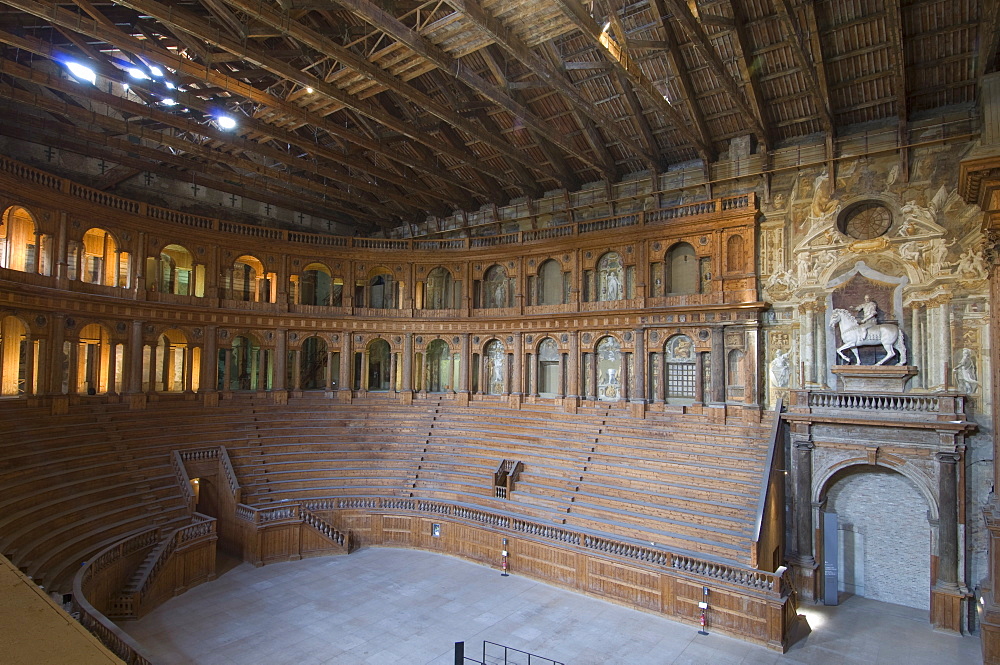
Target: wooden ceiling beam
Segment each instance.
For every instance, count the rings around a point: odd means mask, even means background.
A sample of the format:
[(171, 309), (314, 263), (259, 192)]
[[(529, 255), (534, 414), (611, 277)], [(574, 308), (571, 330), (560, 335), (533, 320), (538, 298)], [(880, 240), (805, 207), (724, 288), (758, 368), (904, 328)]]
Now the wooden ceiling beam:
[[(244, 151), (253, 152), (306, 172), (312, 172), (377, 196), (385, 196), (405, 208), (415, 208), (413, 201), (407, 196), (390, 191), (361, 179), (345, 175), (324, 165), (292, 156), (283, 151), (259, 142), (255, 142), (231, 132), (222, 132), (178, 116), (168, 111), (136, 103), (99, 90), (91, 86), (84, 87), (10, 61), (0, 60), (0, 72), (76, 97), (80, 97), (115, 108), (126, 117), (133, 116), (145, 117), (176, 129), (212, 138)], [(267, 131), (276, 128), (264, 127), (250, 118), (245, 118), (241, 123), (241, 131), (252, 129)], [(0, 31), (0, 42), (24, 42), (15, 36)], [(344, 161), (345, 156), (331, 153), (337, 165)], [(186, 92), (177, 95), (179, 106), (185, 103)]]
[(992, 73), (997, 70), (1000, 56), (1000, 2), (985, 2), (980, 5), (982, 14), (979, 29), (979, 47), (977, 55), (977, 61), (976, 80), (981, 79), (984, 75)]
[[(763, 111), (763, 101), (749, 72), (745, 56), (744, 47), (740, 47), (741, 53), (737, 55), (738, 66), (750, 90), (746, 100), (741, 85), (731, 75), (699, 22), (683, 0), (664, 0), (672, 15), (687, 37), (711, 67), (716, 78), (731, 97), (733, 101), (743, 112), (752, 132), (764, 146), (765, 152), (769, 152), (772, 141), (765, 127)], [(745, 37), (744, 22), (737, 16), (735, 29), (738, 43), (746, 44)], [(735, 16), (736, 4), (731, 2)]]
[(833, 133), (833, 122), (825, 76), (819, 72), (821, 65), (816, 62), (816, 53), (806, 50), (818, 36), (815, 32), (815, 13), (807, 11), (813, 18), (808, 32), (803, 28), (798, 15), (800, 7), (792, 7), (790, 0), (775, 0), (775, 8), (779, 17), (785, 24), (788, 29), (785, 42), (791, 50), (799, 69), (806, 80), (807, 88), (817, 106), (819, 114), (828, 133)]
[[(667, 13), (662, 0), (650, 0), (650, 8), (656, 22), (666, 36), (666, 40), (662, 42), (667, 52), (668, 63), (678, 80), (683, 94), (687, 102), (689, 114), (694, 124), (702, 143), (708, 148), (709, 164), (717, 159), (717, 153), (714, 148), (714, 142), (705, 120), (704, 114), (697, 102), (698, 98), (688, 69), (683, 59), (675, 33), (671, 24), (666, 18)], [(629, 40), (629, 45), (634, 48), (637, 40)]]
[[(460, 11), (482, 31), (494, 40), (494, 44), (517, 60), (544, 83), (564, 96), (573, 108), (577, 109), (619, 139), (624, 147), (646, 163), (649, 168), (654, 169), (659, 165), (656, 153), (645, 151), (638, 145), (630, 134), (621, 130), (617, 121), (609, 117), (580, 92), (565, 73), (570, 68), (563, 62), (558, 70), (543, 58), (537, 55), (512, 31), (484, 10), (477, 0), (451, 0), (450, 4)], [(609, 169), (606, 160), (601, 160), (597, 169), (606, 178), (615, 179), (616, 168)], [(601, 62), (603, 67), (611, 63)]]
[[(564, 188), (570, 191), (575, 191), (581, 184), (579, 178), (571, 170), (562, 156), (542, 134), (529, 129), (532, 133), (534, 140), (555, 170), (559, 173), (559, 179)], [(494, 43), (479, 51), (499, 84), (510, 89), (503, 71), (506, 64), (502, 49)], [(523, 93), (518, 90), (511, 90), (511, 93), (519, 103), (526, 104)]]
[(199, 0), (210, 13), (231, 31), (233, 35), (240, 39), (246, 39), (249, 35), (249, 30), (247, 26), (237, 18), (221, 0)]
[[(531, 157), (493, 136), (478, 124), (467, 120), (408, 83), (404, 82), (378, 66), (315, 30), (292, 18), (289, 14), (261, 4), (244, 0), (226, 0), (227, 3), (259, 21), (282, 30), (288, 36), (332, 58), (372, 81), (408, 99), (418, 107), (446, 122), (490, 148), (506, 159), (519, 162), (530, 169), (538, 168)], [(333, 85), (313, 83), (311, 88), (384, 124), (386, 119), (369, 115), (378, 111)], [(273, 62), (262, 52), (248, 57), (253, 61), (262, 56), (267, 59), (260, 64), (278, 74), (304, 85), (310, 84), (302, 73), (280, 62)], [(506, 173), (500, 172), (479, 159), (455, 154), (455, 157), (485, 171), (498, 180), (519, 186)], [(160, 13), (159, 20), (164, 20), (162, 3), (151, 0), (122, 0), (125, 5), (151, 8)], [(429, 146), (433, 148), (441, 144), (398, 124), (393, 128), (415, 140), (430, 141)], [(243, 46), (219, 39), (221, 48), (235, 52), (246, 50)], [(519, 109), (530, 118), (534, 115), (525, 109)], [(175, 9), (169, 20), (174, 21), (177, 13)], [(520, 111), (512, 106), (509, 111), (515, 114)]]
[[(338, 199), (343, 202), (330, 201), (329, 204), (347, 214), (376, 218), (380, 215), (375, 210), (381, 211), (382, 216), (395, 215), (399, 213), (376, 201), (365, 201), (359, 197), (347, 195), (338, 189), (305, 177), (286, 172), (276, 171), (268, 165), (258, 163), (250, 159), (216, 151), (209, 146), (174, 136), (167, 132), (154, 129), (73, 106), (67, 103), (43, 98), (38, 95), (0, 84), (5, 97), (70, 119), (77, 123), (86, 123), (108, 131), (107, 140), (121, 142), (118, 148), (145, 147), (122, 139), (112, 138), (119, 135), (145, 139), (183, 152), (202, 163), (202, 169), (214, 164), (227, 170), (237, 168), (282, 182), (287, 186), (300, 187), (307, 191), (300, 193), (305, 197), (312, 196)], [(368, 213), (343, 206), (365, 206), (374, 212)], [(13, 63), (0, 61), (3, 73), (10, 73), (9, 67)], [(78, 133), (86, 130), (76, 123), (73, 131)], [(195, 164), (188, 162), (186, 168), (198, 168)]]
[(551, 125), (539, 118), (527, 107), (521, 104), (497, 86), (491, 84), (473, 71), (470, 67), (463, 67), (458, 60), (426, 38), (368, 0), (337, 0), (372, 26), (389, 35), (435, 65), (440, 70), (447, 73), (484, 97), (510, 113), (528, 128), (548, 137), (549, 142), (565, 152), (576, 157), (593, 168), (592, 157), (555, 132)]
[[(683, 115), (667, 102), (663, 95), (643, 73), (639, 65), (630, 58), (622, 46), (615, 42), (575, 0), (555, 0), (555, 2), (575, 26), (592, 42), (595, 48), (619, 71), (624, 75), (629, 84), (642, 94), (656, 112), (660, 112), (691, 144), (706, 163), (710, 162), (711, 147), (704, 144), (698, 134), (689, 127)], [(651, 169), (657, 172), (659, 167)]]
[(898, 123), (898, 140), (900, 148), (899, 156), (900, 162), (900, 176), (902, 182), (908, 182), (909, 176), (909, 156), (907, 147), (909, 143), (908, 120), (908, 103), (905, 68), (906, 64), (905, 49), (903, 37), (903, 29), (901, 0), (886, 0), (885, 6), (886, 14), (886, 28), (890, 42), (893, 61), (893, 67), (892, 76)]
[[(126, 140), (74, 126), (72, 133), (67, 132), (67, 124), (26, 115), (14, 107), (7, 107), (3, 115), (14, 122), (0, 123), (0, 133), (26, 141), (50, 145), (91, 157), (101, 157), (113, 162), (162, 174), (173, 179), (195, 183), (220, 191), (282, 206), (288, 209), (356, 225), (371, 226), (379, 218), (355, 209), (345, 208), (312, 195), (282, 187), (279, 182), (269, 178), (249, 177), (229, 169), (216, 168), (207, 171), (204, 165), (190, 158), (165, 152)], [(163, 168), (168, 164), (175, 168)]]
[[(391, 129), (488, 173), (499, 180), (517, 185), (508, 174), (495, 168), (484, 161), (443, 145), (435, 138), (417, 131), (383, 112), (380, 108), (314, 76), (305, 73), (287, 63), (272, 57), (264, 50), (233, 39), (208, 26), (198, 17), (178, 8), (153, 0), (120, 0), (119, 4), (148, 15), (178, 30), (185, 30), (215, 47), (231, 52), (303, 87), (312, 87), (317, 94), (367, 116)], [(319, 50), (328, 49), (332, 57), (352, 67), (361, 67), (379, 83), (398, 92), (405, 89), (409, 94), (405, 95), (419, 106), (439, 117), (453, 118), (453, 123), (499, 151), (503, 155), (530, 163), (530, 159), (451, 112), (424, 94), (419, 92), (355, 54), (295, 22), (285, 25), (291, 37), (308, 39), (322, 45)], [(255, 5), (251, 15), (259, 20), (265, 16), (276, 21), (276, 25), (283, 25), (281, 15), (261, 5)], [(27, 0), (21, 0), (21, 4), (28, 4)]]
[(93, 20), (88, 21), (78, 14), (35, 0), (10, 0), (7, 4), (52, 23), (119, 47), (126, 45), (132, 52), (144, 55), (154, 61), (177, 72), (179, 76), (195, 79), (231, 92), (250, 101), (272, 109), (277, 115), (294, 118), (303, 125), (310, 125), (338, 140), (353, 144), (457, 187), (479, 194), (468, 182), (433, 164), (433, 160), (416, 160), (378, 141), (367, 139), (323, 117), (223, 73), (164, 48), (151, 39), (139, 39), (118, 29), (110, 29)]
[[(571, 103), (570, 108), (573, 116), (581, 127), (588, 142), (599, 158), (603, 167), (601, 171), (609, 182), (616, 182), (620, 177), (619, 169), (596, 123), (592, 118), (581, 111), (579, 106)], [(549, 59), (549, 66), (554, 70), (557, 77), (565, 81), (572, 87), (568, 72), (560, 69), (560, 59), (556, 48), (551, 40), (541, 45), (542, 52)], [(617, 126), (617, 122), (610, 120), (600, 126), (606, 131), (615, 135), (624, 134)]]

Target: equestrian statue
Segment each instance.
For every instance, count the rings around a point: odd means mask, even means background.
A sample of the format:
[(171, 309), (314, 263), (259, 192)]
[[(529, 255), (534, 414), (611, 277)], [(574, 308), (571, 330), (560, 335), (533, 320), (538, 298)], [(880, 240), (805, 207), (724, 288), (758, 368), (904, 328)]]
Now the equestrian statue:
[(850, 311), (845, 309), (834, 309), (831, 318), (831, 328), (839, 326), (840, 336), (843, 343), (836, 352), (847, 364), (851, 364), (851, 359), (843, 352), (849, 348), (853, 353), (855, 364), (861, 364), (857, 347), (864, 346), (882, 346), (886, 352), (885, 356), (875, 364), (880, 366), (898, 354), (899, 358), (897, 365), (906, 365), (907, 355), (902, 332), (895, 323), (878, 323), (876, 316), (877, 305), (866, 295), (865, 302), (855, 308), (863, 315), (860, 323)]

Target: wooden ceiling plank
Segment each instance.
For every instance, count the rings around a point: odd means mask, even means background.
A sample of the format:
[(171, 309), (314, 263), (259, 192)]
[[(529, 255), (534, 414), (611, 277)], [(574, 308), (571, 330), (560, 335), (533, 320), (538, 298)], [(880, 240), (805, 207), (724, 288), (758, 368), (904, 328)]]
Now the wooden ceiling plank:
[(205, 82), (238, 95), (258, 104), (263, 104), (290, 118), (296, 118), (303, 123), (311, 125), (332, 136), (376, 153), (456, 186), (476, 193), (475, 189), (466, 180), (456, 177), (447, 170), (425, 161), (410, 159), (406, 154), (360, 136), (337, 123), (326, 120), (298, 106), (294, 105), (216, 70), (197, 63), (158, 45), (152, 40), (141, 40), (119, 30), (110, 30), (94, 21), (88, 22), (75, 13), (35, 0), (13, 0), (8, 3), (25, 12), (107, 43), (116, 45), (127, 44), (135, 53), (145, 53), (153, 60), (176, 71), (181, 75)]
[(593, 167), (592, 157), (558, 135), (549, 124), (537, 117), (530, 109), (519, 103), (500, 88), (489, 83), (468, 67), (463, 67), (459, 61), (379, 7), (367, 0), (338, 0), (359, 17), (403, 43), (419, 55), (433, 63), (440, 69), (506, 110), (531, 129), (550, 138), (550, 142), (589, 165)]
[[(633, 61), (622, 48), (607, 35), (588, 13), (573, 0), (555, 0), (568, 18), (588, 39), (601, 54), (618, 70), (624, 74), (630, 85), (643, 94), (654, 110), (662, 113), (692, 145), (705, 162), (710, 161), (711, 147), (703, 143), (697, 132), (688, 127), (685, 118), (664, 99), (662, 94), (642, 72), (638, 64)], [(658, 165), (653, 171), (658, 171)]]
[[(707, 147), (709, 162), (714, 162), (717, 158), (713, 140), (705, 120), (704, 114), (697, 102), (697, 96), (688, 69), (685, 65), (673, 27), (666, 18), (667, 13), (663, 4), (663, 0), (650, 0), (650, 9), (653, 14), (654, 19), (667, 38), (663, 43), (667, 53), (669, 65), (680, 83), (682, 93), (687, 101), (688, 110), (702, 143)], [(634, 48), (637, 40), (629, 40), (629, 46)]]
[(906, 61), (903, 31), (901, 0), (887, 0), (885, 5), (886, 13), (886, 28), (892, 49), (893, 67), (892, 76), (898, 122), (898, 133), (900, 168), (900, 175), (902, 182), (908, 182), (909, 176), (909, 159), (908, 104), (905, 68)]
[[(530, 156), (491, 136), (484, 128), (464, 119), (426, 94), (400, 80), (327, 37), (293, 19), (286, 13), (277, 12), (273, 8), (245, 0), (225, 0), (228, 4), (243, 11), (257, 20), (284, 30), (290, 37), (334, 58), (343, 64), (405, 97), (421, 108), (469, 135), (506, 158), (520, 162), (529, 168), (537, 168)], [(355, 106), (358, 112), (380, 114), (372, 108), (360, 105), (350, 97), (329, 86), (314, 87), (317, 91), (334, 97), (346, 104)], [(491, 174), (497, 179), (517, 186), (506, 173), (500, 172), (473, 156), (452, 155), (468, 163)], [(432, 138), (411, 132), (408, 128), (395, 123), (395, 129), (415, 140), (428, 142), (431, 147), (440, 147), (440, 142), (435, 144)], [(123, 5), (147, 7), (142, 11), (149, 11), (150, 6), (161, 13), (160, 3), (153, 0), (123, 0)], [(287, 78), (302, 77), (301, 72), (289, 72), (286, 67), (278, 67), (261, 62)], [(219, 45), (224, 49), (240, 51), (242, 47), (236, 44)], [(383, 116), (372, 118), (384, 124), (387, 119)], [(354, 11), (356, 2), (348, 5)], [(513, 113), (517, 113), (517, 109), (509, 109)], [(526, 109), (522, 112), (531, 115)]]
[[(739, 54), (737, 59), (742, 73), (745, 77), (750, 88), (749, 103), (745, 100), (741, 85), (731, 76), (722, 60), (698, 21), (692, 13), (688, 5), (681, 0), (664, 0), (673, 17), (688, 38), (706, 61), (710, 64), (717, 79), (730, 95), (734, 103), (742, 109), (753, 133), (764, 146), (765, 151), (769, 151), (772, 143), (769, 134), (766, 130), (763, 113), (763, 102), (749, 73), (745, 53)], [(736, 23), (737, 36), (744, 32), (743, 27), (744, 22), (737, 18)], [(732, 3), (734, 10), (736, 5)]]
[[(593, 121), (604, 127), (622, 141), (623, 146), (641, 159), (651, 168), (657, 165), (655, 153), (643, 151), (628, 133), (621, 130), (617, 122), (602, 112), (574, 86), (564, 72), (568, 69), (563, 63), (561, 72), (538, 56), (511, 31), (497, 19), (492, 17), (474, 0), (455, 0), (449, 3), (464, 13), (477, 27), (491, 38), (497, 46), (520, 62), (532, 73), (545, 83), (565, 96), (570, 103)], [(609, 169), (607, 161), (603, 160), (597, 169), (606, 178), (613, 176), (616, 169)]]

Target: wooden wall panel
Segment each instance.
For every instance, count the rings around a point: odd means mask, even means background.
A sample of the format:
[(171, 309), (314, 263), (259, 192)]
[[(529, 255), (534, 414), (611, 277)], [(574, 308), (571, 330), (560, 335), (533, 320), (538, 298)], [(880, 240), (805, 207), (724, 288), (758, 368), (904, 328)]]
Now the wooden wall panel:
[(586, 591), (626, 603), (630, 605), (656, 611), (660, 610), (661, 606), (659, 574), (634, 568), (623, 564), (589, 557), (587, 564), (587, 574)]

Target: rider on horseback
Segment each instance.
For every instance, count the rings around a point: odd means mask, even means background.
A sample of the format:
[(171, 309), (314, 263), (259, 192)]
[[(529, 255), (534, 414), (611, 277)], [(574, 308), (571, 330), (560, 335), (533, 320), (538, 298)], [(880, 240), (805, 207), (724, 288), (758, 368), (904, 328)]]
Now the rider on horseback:
[(861, 312), (861, 317), (858, 321), (859, 326), (862, 328), (864, 336), (860, 339), (867, 339), (869, 335), (869, 329), (873, 326), (877, 324), (877, 314), (878, 306), (876, 302), (870, 299), (870, 296), (866, 294), (863, 303), (855, 307), (855, 311)]

